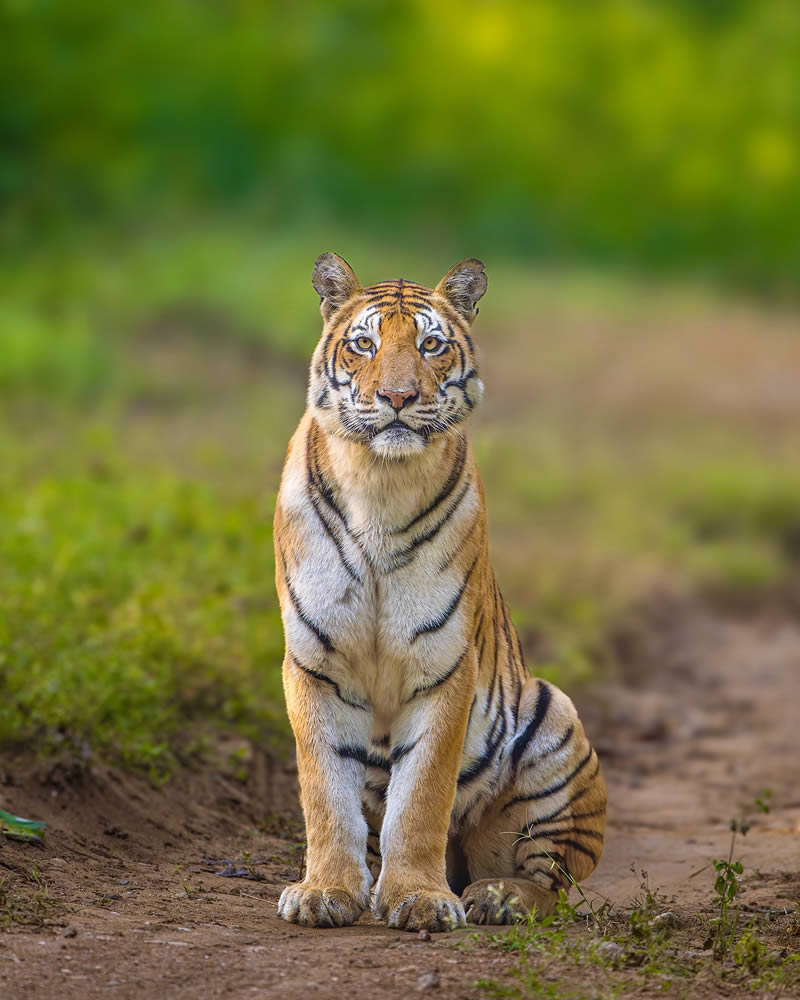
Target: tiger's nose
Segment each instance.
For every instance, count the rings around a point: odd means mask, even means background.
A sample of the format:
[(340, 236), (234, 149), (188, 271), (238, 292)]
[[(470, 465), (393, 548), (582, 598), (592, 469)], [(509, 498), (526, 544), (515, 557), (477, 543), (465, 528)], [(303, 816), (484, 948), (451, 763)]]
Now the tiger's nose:
[(418, 391), (414, 389), (389, 389), (383, 388), (378, 390), (377, 396), (389, 402), (392, 407), (398, 412), (405, 406), (418, 398)]

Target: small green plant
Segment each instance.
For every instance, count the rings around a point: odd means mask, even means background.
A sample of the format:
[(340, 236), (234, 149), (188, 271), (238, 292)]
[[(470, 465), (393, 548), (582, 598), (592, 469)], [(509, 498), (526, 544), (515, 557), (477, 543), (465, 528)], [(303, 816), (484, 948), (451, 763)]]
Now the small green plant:
[(743, 872), (742, 862), (732, 860), (731, 856), (735, 839), (735, 833), (731, 845), (731, 853), (727, 859), (714, 861), (713, 866), (717, 874), (714, 885), (714, 890), (718, 898), (718, 914), (713, 923), (715, 931), (713, 945), (715, 956), (721, 958), (726, 954), (736, 932), (736, 926), (730, 919), (729, 908), (735, 899), (739, 891), (741, 883), (740, 878)]
[[(716, 876), (713, 887), (717, 898), (717, 916), (712, 920), (709, 944), (712, 948), (716, 958), (723, 959), (729, 952), (736, 938), (739, 922), (738, 910), (735, 916), (731, 913), (731, 908), (739, 893), (741, 886), (741, 878), (744, 869), (742, 863), (733, 859), (737, 836), (745, 836), (752, 826), (743, 814), (740, 818), (730, 820), (731, 840), (727, 859), (717, 859), (712, 863)], [(770, 789), (766, 789), (753, 801), (756, 811), (763, 814), (770, 812), (769, 802), (772, 794)]]
[(767, 954), (767, 949), (753, 928), (747, 928), (736, 942), (732, 951), (732, 959), (737, 966), (742, 967), (755, 974), (762, 968)]
[[(661, 902), (659, 898), (659, 889), (650, 889), (648, 872), (642, 868), (640, 872), (640, 893), (635, 899), (627, 921), (633, 939), (641, 941), (651, 937), (653, 926), (653, 921), (661, 907)], [(631, 871), (635, 871), (635, 867), (631, 864)]]

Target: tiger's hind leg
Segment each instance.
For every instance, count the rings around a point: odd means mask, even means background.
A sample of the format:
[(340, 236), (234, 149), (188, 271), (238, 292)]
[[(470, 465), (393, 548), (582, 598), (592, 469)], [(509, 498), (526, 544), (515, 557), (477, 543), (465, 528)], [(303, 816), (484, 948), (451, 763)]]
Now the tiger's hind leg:
[(596, 866), (601, 856), (607, 793), (596, 754), (589, 744), (571, 700), (554, 686), (531, 677), (523, 687), (516, 731), (506, 749), (506, 771), (498, 793), (473, 827), (459, 831), (472, 880), (461, 896), (468, 922), (500, 925), (526, 918), (534, 906), (542, 917), (553, 911), (559, 890), (587, 877)]

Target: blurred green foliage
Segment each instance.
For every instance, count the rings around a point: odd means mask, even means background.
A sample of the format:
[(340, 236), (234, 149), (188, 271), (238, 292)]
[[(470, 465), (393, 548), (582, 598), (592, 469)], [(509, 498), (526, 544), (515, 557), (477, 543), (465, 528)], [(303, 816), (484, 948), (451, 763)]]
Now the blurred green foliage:
[(156, 216), (241, 211), (267, 231), (311, 221), (413, 246), (436, 243), (466, 252), (523, 254), (704, 272), (774, 286), (790, 287), (800, 268), (800, 6), (793, 0), (525, 0), (398, 0), (378, 4), (364, 0), (194, 2), (154, 0), (124, 6), (95, 0), (1, 0), (0, 197), (3, 235), (14, 247), (53, 238), (76, 223), (142, 227)]
[[(437, 0), (273, 2), (262, 0), (147, 0), (126, 6), (91, 0), (0, 0), (0, 741), (94, 749), (160, 775), (222, 726), (263, 741), (287, 730), (280, 706), (281, 629), (272, 579), (270, 508), (286, 443), (303, 407), (306, 364), (321, 327), (309, 271), (319, 251), (341, 250), (365, 283), (400, 275), (433, 285), (460, 255), (486, 258), (491, 286), (475, 333), (488, 361), (487, 406), (474, 435), (487, 490), (494, 561), (533, 669), (567, 685), (614, 661), (614, 631), (639, 603), (669, 590), (749, 601), (799, 601), (800, 493), (792, 386), (800, 369), (778, 317), (764, 308), (730, 341), (712, 335), (737, 319), (707, 277), (772, 291), (794, 290), (800, 264), (800, 5), (793, 0)], [(628, 268), (684, 274), (670, 290)]]
[(65, 748), (109, 755), (158, 775), (171, 769), (175, 747), (199, 749), (213, 728), (234, 728), (265, 744), (286, 727), (276, 717), (280, 700), (281, 628), (272, 585), (271, 517), (252, 496), (230, 495), (151, 466), (144, 473), (119, 457), (107, 429), (99, 425), (92, 429), (73, 427), (68, 449), (50, 453), (45, 468), (41, 449), (20, 449), (11, 434), (0, 433), (0, 722), (0, 741), (33, 744), (40, 751)]

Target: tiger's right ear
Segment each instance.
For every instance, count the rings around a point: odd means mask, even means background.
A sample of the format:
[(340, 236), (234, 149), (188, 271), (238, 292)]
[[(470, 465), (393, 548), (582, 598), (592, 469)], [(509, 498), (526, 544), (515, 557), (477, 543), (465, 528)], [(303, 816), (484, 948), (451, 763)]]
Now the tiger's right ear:
[(437, 285), (435, 291), (444, 296), (463, 318), (470, 324), (478, 313), (477, 303), (487, 290), (487, 280), (483, 262), (475, 258), (468, 258), (454, 266)]
[(352, 269), (342, 257), (330, 252), (322, 254), (316, 259), (312, 279), (313, 288), (320, 295), (321, 303), (320, 307), (323, 318), (326, 320), (362, 287)]

